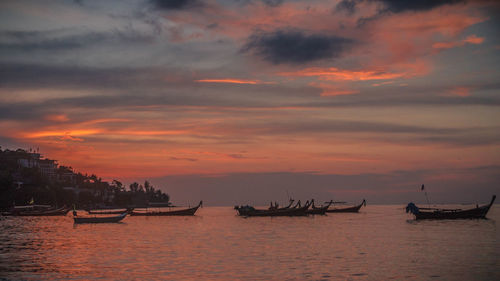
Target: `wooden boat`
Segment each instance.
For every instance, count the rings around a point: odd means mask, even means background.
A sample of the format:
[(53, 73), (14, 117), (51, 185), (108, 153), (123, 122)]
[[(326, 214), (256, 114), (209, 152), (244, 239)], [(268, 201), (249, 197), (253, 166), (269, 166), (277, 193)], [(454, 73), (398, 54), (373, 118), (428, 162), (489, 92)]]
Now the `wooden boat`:
[(105, 217), (76, 217), (76, 215), (73, 219), (75, 224), (92, 223), (115, 223), (119, 222), (125, 218), (129, 212), (125, 212), (117, 216)]
[(17, 215), (21, 212), (32, 212), (34, 211), (39, 212), (54, 209), (54, 207), (50, 205), (46, 205), (32, 204), (33, 205), (17, 206), (13, 206), (10, 210), (6, 212), (2, 212), (3, 217), (4, 216), (13, 216)]
[(70, 210), (71, 209), (64, 206), (63, 207), (55, 209), (54, 208), (42, 209), (28, 210), (30, 209), (15, 210), (12, 212), (4, 213), (1, 215), (16, 216), (65, 216)]
[(306, 210), (307, 215), (308, 214), (319, 215), (325, 215), (329, 207), (332, 203), (332, 201), (328, 202), (328, 204), (324, 206), (318, 207), (316, 207), (314, 203), (314, 199), (312, 199), (311, 202), (311, 209)]
[(131, 212), (131, 216), (191, 216), (195, 215), (195, 214), (199, 207), (201, 207), (203, 202), (201, 200), (198, 205), (192, 208), (184, 209), (180, 210), (166, 211), (149, 212), (148, 210), (147, 212), (133, 211)]
[(90, 214), (121, 214), (125, 212), (130, 213), (135, 209), (133, 208), (126, 208), (128, 209), (110, 210), (88, 210), (86, 211)]
[(360, 209), (363, 205), (366, 206), (366, 201), (367, 200), (363, 199), (362, 203), (356, 206), (349, 207), (345, 208), (337, 208), (329, 209), (325, 212), (330, 213), (343, 213), (348, 212), (352, 213), (355, 212), (359, 212)]
[(290, 199), (288, 205), (284, 207), (279, 207), (277, 203), (276, 202), (274, 206), (273, 207), (272, 201), (270, 207), (269, 206), (269, 210), (283, 210), (291, 208), (293, 204), (294, 200), (295, 199)]
[(234, 208), (240, 216), (249, 217), (260, 216), (258, 217), (269, 216), (307, 216), (307, 212), (306, 212), (310, 205), (308, 201), (303, 207), (298, 207), (299, 202), (295, 207), (291, 208), (283, 209), (270, 209), (272, 210), (267, 209), (261, 210), (263, 209), (256, 209), (253, 207), (248, 205), (244, 206), (235, 206)]
[(414, 203), (409, 203), (406, 208), (406, 213), (410, 212), (414, 215), (417, 220), (428, 219), (485, 219), (488, 212), (497, 197), (494, 194), (490, 203), (486, 205), (481, 206), (477, 206), (476, 208), (464, 210), (460, 209), (449, 209), (427, 208), (421, 208), (417, 207)]

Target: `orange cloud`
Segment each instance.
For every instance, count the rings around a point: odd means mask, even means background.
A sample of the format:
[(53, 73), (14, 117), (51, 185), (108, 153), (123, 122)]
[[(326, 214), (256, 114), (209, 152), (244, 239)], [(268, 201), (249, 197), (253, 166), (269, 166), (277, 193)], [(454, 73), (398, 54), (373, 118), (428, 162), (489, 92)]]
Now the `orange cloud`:
[(387, 81), (385, 82), (384, 82), (372, 84), (372, 86), (377, 87), (383, 85), (393, 84), (395, 82), (393, 81)]
[(360, 92), (356, 90), (346, 89), (342, 89), (335, 85), (328, 84), (324, 83), (310, 83), (309, 85), (322, 89), (321, 96), (330, 96), (349, 95), (358, 93)]
[(465, 43), (474, 44), (482, 44), (484, 42), (484, 38), (482, 37), (477, 37), (476, 35), (472, 35), (463, 40)]
[(317, 77), (321, 80), (336, 80), (355, 81), (378, 80), (384, 80), (400, 78), (406, 75), (403, 73), (394, 73), (382, 71), (363, 70), (359, 71), (341, 70), (337, 68), (333, 67), (327, 68), (322, 68), (315, 67), (311, 68), (306, 68), (306, 69), (294, 72), (287, 72), (279, 73), (279, 75), (290, 77), (290, 76), (307, 77)]
[[(437, 50), (454, 47), (457, 43), (449, 43), (461, 35), (464, 30), (476, 24), (487, 20), (487, 17), (473, 11), (471, 6), (465, 5), (452, 5), (429, 11), (416, 13), (404, 13), (385, 16), (373, 21), (366, 25), (366, 34), (364, 34), (364, 40), (369, 43), (358, 49), (353, 51), (353, 55), (358, 56), (365, 56), (369, 53), (368, 60), (365, 65), (385, 66), (393, 70), (393, 65), (400, 64), (406, 64), (424, 58), (429, 61), (431, 55), (435, 54)], [(472, 36), (467, 39), (459, 42), (459, 44), (474, 44), (479, 43), (482, 39)], [(436, 38), (440, 38), (441, 42), (436, 43)]]
[(187, 133), (187, 131), (181, 130), (170, 130), (150, 131), (141, 131), (131, 130), (128, 130), (124, 131), (114, 131), (109, 133), (112, 134), (126, 135), (141, 136), (152, 136), (171, 135), (179, 135)]
[(470, 96), (470, 93), (472, 89), (469, 87), (455, 87), (449, 91), (449, 95), (450, 94), (454, 96), (465, 97)]
[(441, 42), (435, 43), (431, 46), (436, 49), (447, 49), (451, 48), (464, 46), (466, 44), (481, 44), (484, 42), (484, 38), (475, 36), (476, 35), (471, 35), (464, 39), (459, 41), (449, 42)]
[(130, 119), (118, 118), (104, 118), (100, 119), (96, 119), (87, 121), (80, 123), (80, 124), (84, 125), (83, 124), (87, 125), (94, 124), (106, 123), (115, 122), (127, 122), (131, 121)]
[(64, 122), (69, 121), (69, 118), (64, 114), (53, 114), (45, 116), (45, 119), (49, 121)]
[(99, 130), (91, 129), (87, 130), (74, 130), (52, 131), (41, 131), (32, 133), (28, 133), (23, 136), (26, 138), (34, 138), (53, 137), (73, 137), (78, 136), (91, 135), (96, 134), (100, 132)]
[(221, 83), (240, 84), (272, 84), (269, 82), (264, 82), (257, 80), (251, 80), (233, 79), (229, 78), (227, 79), (205, 79), (195, 80), (196, 82), (205, 83)]

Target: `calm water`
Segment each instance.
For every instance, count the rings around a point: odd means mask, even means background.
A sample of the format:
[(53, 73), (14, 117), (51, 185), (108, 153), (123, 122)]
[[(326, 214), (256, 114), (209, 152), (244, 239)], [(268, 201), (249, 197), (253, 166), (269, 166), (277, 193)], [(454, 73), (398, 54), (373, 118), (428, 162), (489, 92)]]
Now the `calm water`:
[(367, 206), (358, 214), (331, 214), (327, 216), (297, 218), (238, 218), (230, 207), (207, 207), (200, 209), (195, 217), (128, 217), (120, 224), (74, 225), (70, 214), (66, 217), (26, 218), (7, 218), (0, 221), (0, 280), (93, 280), (97, 279), (118, 280), (347, 280), (500, 280), (499, 242), (500, 205), (493, 206), (486, 220), (438, 221), (415, 221), (403, 211), (402, 206)]

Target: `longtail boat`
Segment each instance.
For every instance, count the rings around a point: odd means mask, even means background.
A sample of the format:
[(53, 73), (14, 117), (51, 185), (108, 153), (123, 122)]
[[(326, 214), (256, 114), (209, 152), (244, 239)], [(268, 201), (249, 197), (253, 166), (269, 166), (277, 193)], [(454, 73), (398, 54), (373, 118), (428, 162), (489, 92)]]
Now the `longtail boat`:
[(192, 208), (184, 209), (180, 210), (166, 211), (153, 211), (151, 212), (147, 211), (143, 212), (139, 211), (133, 211), (131, 212), (131, 216), (191, 216), (195, 215), (195, 214), (199, 207), (201, 207), (203, 202), (201, 200), (198, 205)]
[[(329, 209), (325, 212), (330, 213), (336, 213), (355, 212), (359, 212), (360, 209), (363, 205), (366, 206), (366, 201), (364, 198), (360, 205), (350, 207), (342, 208), (335, 208)], [(332, 202), (331, 200), (330, 202)]]
[(127, 212), (127, 213), (131, 213), (134, 209), (135, 208), (126, 208), (128, 209), (110, 210), (88, 210), (86, 211), (90, 214), (121, 214)]
[(92, 223), (115, 223), (119, 222), (125, 218), (129, 212), (125, 212), (117, 216), (105, 217), (76, 217), (76, 215), (73, 219), (75, 224)]
[(238, 211), (238, 215), (246, 217), (253, 217), (257, 216), (261, 217), (266, 216), (307, 216), (307, 212), (306, 212), (310, 205), (309, 201), (302, 207), (300, 207), (300, 200), (295, 207), (288, 208), (284, 209), (256, 209), (252, 206), (247, 205), (245, 206), (235, 206), (234, 209)]
[(289, 199), (289, 204), (287, 206), (283, 207), (279, 207), (278, 203), (275, 202), (274, 206), (272, 203), (272, 201), (270, 206), (268, 209), (269, 210), (283, 210), (291, 208), (294, 202), (294, 199)]
[(311, 202), (311, 209), (306, 210), (307, 215), (308, 214), (319, 215), (325, 215), (329, 207), (332, 203), (332, 201), (328, 202), (328, 204), (324, 206), (318, 207), (316, 207), (314, 203), (314, 199), (312, 199)]
[(11, 216), (65, 216), (70, 210), (71, 209), (64, 206), (63, 207), (55, 209), (54, 208), (34, 210), (29, 210), (25, 209), (19, 210), (14, 210), (13, 212), (3, 213), (2, 214), (2, 215)]
[(416, 220), (429, 219), (437, 219), (435, 220), (444, 219), (485, 219), (488, 212), (497, 197), (494, 194), (490, 203), (482, 206), (478, 206), (475, 208), (465, 210), (459, 209), (449, 209), (427, 208), (421, 208), (417, 207), (414, 203), (409, 203), (406, 208), (406, 212), (414, 215)]

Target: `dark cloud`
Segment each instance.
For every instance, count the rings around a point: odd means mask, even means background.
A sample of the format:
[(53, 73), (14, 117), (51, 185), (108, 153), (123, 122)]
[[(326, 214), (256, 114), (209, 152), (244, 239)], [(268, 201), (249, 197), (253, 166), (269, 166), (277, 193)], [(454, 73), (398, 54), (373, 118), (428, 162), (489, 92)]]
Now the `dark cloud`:
[(353, 40), (346, 38), (328, 35), (316, 34), (305, 34), (304, 32), (295, 30), (280, 30), (272, 32), (257, 32), (250, 36), (242, 51), (250, 51), (260, 56), (264, 59), (274, 64), (290, 63), (291, 64), (300, 64), (323, 59), (337, 58), (345, 51), (346, 47), (352, 45)]
[(106, 89), (118, 87), (126, 87), (136, 85), (147, 84), (151, 79), (158, 78), (153, 70), (143, 69), (139, 68), (135, 69), (129, 68), (95, 68), (72, 66), (51, 66), (31, 64), (0, 64), (0, 87), (5, 88), (23, 88), (27, 89), (38, 88), (97, 88)]
[(283, 0), (262, 0), (262, 2), (269, 6), (274, 7), (276, 7), (280, 5), (285, 1)]
[(450, 4), (455, 4), (461, 2), (465, 2), (462, 0), (373, 0), (380, 2), (384, 5), (384, 11), (390, 11), (395, 13), (409, 11), (425, 11), (430, 10), (443, 5)]
[(335, 10), (336, 11), (340, 12), (344, 12), (348, 14), (349, 15), (351, 15), (355, 13), (357, 9), (356, 8), (357, 4), (363, 1), (364, 0), (342, 0), (336, 5)]
[[(117, 67), (101, 68), (69, 66), (57, 66), (30, 64), (0, 64), (0, 87), (4, 92), (19, 89), (68, 89), (91, 90), (97, 93), (106, 93), (106, 95), (81, 97), (58, 100), (63, 105), (72, 105), (77, 106), (80, 101), (84, 107), (89, 103), (90, 107), (132, 105), (191, 105), (213, 107), (228, 107), (223, 110), (236, 112), (241, 108), (301, 107), (306, 108), (332, 108), (402, 106), (426, 106), (433, 105), (450, 107), (477, 105), (493, 107), (500, 107), (500, 98), (493, 94), (500, 89), (500, 82), (480, 82), (467, 85), (476, 90), (477, 94), (465, 97), (441, 95), (449, 90), (449, 86), (387, 87), (382, 94), (378, 87), (370, 87), (355, 95), (338, 96), (334, 98), (320, 97), (320, 90), (314, 87), (296, 87), (286, 84), (252, 85), (196, 83), (193, 74), (180, 69), (160, 68), (131, 68)], [(5, 114), (13, 109), (6, 105)], [(22, 116), (28, 116), (32, 113), (28, 110), (27, 114)], [(175, 78), (167, 81), (169, 77)]]
[[(340, 12), (344, 12), (350, 15), (354, 14), (357, 9), (357, 5), (364, 1), (369, 2), (374, 2), (382, 4), (379, 11), (381, 13), (387, 12), (391, 12), (396, 13), (410, 11), (424, 11), (431, 10), (440, 6), (448, 4), (454, 4), (466, 1), (462, 0), (341, 0), (336, 6), (334, 10)], [(371, 18), (365, 18), (361, 20), (364, 21)]]
[(164, 10), (178, 10), (190, 8), (202, 5), (202, 2), (199, 0), (151, 0), (151, 2), (156, 8)]
[(373, 122), (367, 121), (329, 120), (310, 118), (302, 118), (298, 119), (285, 121), (269, 121), (264, 124), (247, 120), (242, 123), (227, 123), (226, 125), (220, 124), (219, 128), (225, 128), (229, 131), (247, 130), (249, 129), (257, 135), (263, 136), (274, 135), (312, 135), (317, 136), (321, 133), (321, 138), (329, 139), (334, 133), (337, 139), (343, 134), (371, 134), (368, 136), (359, 135), (356, 139), (359, 141), (400, 144), (406, 145), (425, 144), (441, 144), (449, 146), (468, 146), (498, 144), (500, 143), (500, 127), (481, 127), (459, 128), (442, 127), (437, 128), (415, 125), (401, 125), (394, 123)]
[(257, 2), (261, 2), (268, 6), (273, 7), (277, 7), (284, 3), (286, 1), (284, 0), (233, 0), (241, 3), (244, 5), (252, 4), (253, 3)]

